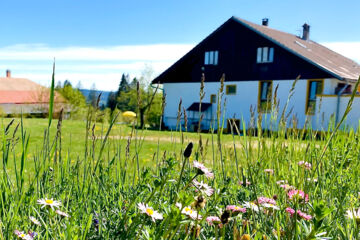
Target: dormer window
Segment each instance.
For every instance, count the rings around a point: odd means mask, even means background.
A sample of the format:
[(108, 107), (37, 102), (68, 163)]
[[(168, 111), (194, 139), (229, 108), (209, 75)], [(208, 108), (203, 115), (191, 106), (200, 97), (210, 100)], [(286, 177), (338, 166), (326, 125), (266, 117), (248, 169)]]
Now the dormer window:
[(206, 51), (205, 53), (204, 60), (204, 64), (207, 65), (217, 65), (218, 63), (218, 58), (219, 52), (217, 51)]
[(257, 63), (269, 63), (273, 62), (274, 56), (274, 48), (264, 47), (259, 47), (261, 48), (257, 48)]

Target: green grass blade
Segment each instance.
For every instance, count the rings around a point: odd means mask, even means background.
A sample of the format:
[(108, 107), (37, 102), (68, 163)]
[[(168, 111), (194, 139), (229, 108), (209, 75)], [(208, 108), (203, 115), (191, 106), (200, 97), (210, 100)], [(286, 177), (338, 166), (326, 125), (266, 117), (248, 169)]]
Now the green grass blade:
[(49, 108), (49, 118), (48, 127), (52, 126), (51, 125), (53, 114), (54, 100), (54, 96), (55, 80), (55, 60), (53, 64), (53, 69), (51, 85), (50, 91)]

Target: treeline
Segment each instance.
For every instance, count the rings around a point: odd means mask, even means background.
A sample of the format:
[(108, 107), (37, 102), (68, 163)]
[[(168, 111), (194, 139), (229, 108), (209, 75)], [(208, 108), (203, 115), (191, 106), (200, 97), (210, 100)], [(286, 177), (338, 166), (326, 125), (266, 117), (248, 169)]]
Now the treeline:
[(86, 98), (80, 90), (80, 86), (74, 87), (67, 79), (62, 85), (59, 81), (55, 89), (66, 99), (69, 116), (72, 119), (84, 119), (89, 108), (99, 108), (100, 111), (103, 111), (104, 120), (110, 120), (118, 112), (132, 111), (136, 113), (138, 117), (138, 126), (142, 128), (145, 126), (154, 128), (159, 126), (162, 112), (162, 91), (151, 85), (149, 81), (150, 78), (145, 76), (144, 74), (138, 79), (136, 78), (130, 79), (129, 74), (122, 74), (117, 91), (109, 93), (106, 103), (99, 106), (96, 105), (98, 95), (94, 87), (90, 91), (89, 96)]
[(146, 81), (148, 80), (143, 77), (139, 79), (135, 78), (130, 81), (129, 75), (123, 74), (117, 91), (110, 93), (107, 102), (107, 106), (113, 113), (116, 109), (122, 112), (127, 111), (132, 111), (138, 114), (139, 126), (142, 127), (146, 124), (150, 124), (150, 127), (155, 127), (159, 126), (160, 122), (160, 117), (162, 113), (162, 95), (161, 91), (150, 84)]

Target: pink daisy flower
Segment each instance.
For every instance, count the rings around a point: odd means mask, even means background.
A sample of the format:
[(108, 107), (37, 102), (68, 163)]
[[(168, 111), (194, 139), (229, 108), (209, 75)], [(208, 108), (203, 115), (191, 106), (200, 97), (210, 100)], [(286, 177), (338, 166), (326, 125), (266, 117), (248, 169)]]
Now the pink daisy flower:
[(273, 199), (265, 197), (258, 197), (257, 202), (259, 204), (264, 204), (266, 203), (276, 205), (276, 201)]
[(275, 183), (277, 184), (278, 184), (278, 185), (287, 183), (287, 181), (283, 180), (279, 180)]
[(245, 184), (243, 181), (239, 181), (239, 185), (246, 186), (252, 185), (251, 184), (251, 182), (246, 179), (245, 182)]
[(288, 207), (284, 210), (287, 212), (291, 214), (291, 217), (294, 213), (295, 215), (295, 210), (289, 207)]
[(274, 170), (272, 169), (265, 169), (264, 172), (267, 173), (271, 174), (272, 176), (274, 174)]
[(214, 176), (214, 174), (207, 168), (201, 163), (197, 162), (198, 161), (193, 161), (193, 164), (194, 168), (197, 168), (199, 176), (200, 175), (204, 175), (208, 178), (213, 178)]
[(312, 216), (302, 212), (299, 210), (297, 210), (297, 212), (298, 216), (299, 216), (305, 220), (311, 220), (312, 218)]
[(220, 218), (216, 216), (210, 216), (206, 218), (206, 220), (209, 225), (220, 224), (221, 222)]
[(233, 213), (237, 213), (241, 212), (244, 213), (246, 212), (246, 208), (242, 208), (238, 206), (234, 205), (228, 205), (227, 207), (226, 205), (226, 210), (228, 210), (232, 212)]
[[(305, 220), (311, 220), (312, 218), (312, 216), (305, 213), (299, 210), (296, 211), (297, 213), (297, 215)], [(291, 217), (293, 217), (294, 213), (295, 215), (295, 210), (289, 207), (284, 210), (289, 213), (290, 213)]]
[(298, 165), (303, 167), (308, 170), (311, 170), (312, 166), (311, 163), (303, 161), (299, 161), (301, 162), (298, 162)]
[(291, 190), (287, 193), (288, 195), (289, 200), (297, 199), (304, 200), (306, 202), (308, 202), (309, 198), (308, 199), (308, 194), (305, 194), (302, 190), (298, 190), (294, 189), (292, 190)]
[(287, 191), (290, 190), (295, 189), (295, 187), (288, 184), (282, 184), (281, 183), (280, 188), (282, 188)]

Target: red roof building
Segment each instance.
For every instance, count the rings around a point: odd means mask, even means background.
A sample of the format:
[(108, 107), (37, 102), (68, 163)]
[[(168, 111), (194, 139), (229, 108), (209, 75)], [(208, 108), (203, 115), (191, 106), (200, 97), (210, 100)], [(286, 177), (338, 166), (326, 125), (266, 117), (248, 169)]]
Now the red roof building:
[[(26, 113), (30, 114), (35, 113), (43, 113), (47, 111), (47, 107), (49, 103), (49, 93), (50, 93), (49, 89), (28, 79), (24, 78), (15, 78), (11, 76), (10, 70), (6, 70), (6, 77), (0, 77), (0, 112), (7, 114)], [(55, 94), (55, 103), (63, 103), (64, 99), (58, 94)]]

